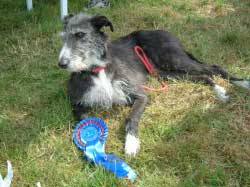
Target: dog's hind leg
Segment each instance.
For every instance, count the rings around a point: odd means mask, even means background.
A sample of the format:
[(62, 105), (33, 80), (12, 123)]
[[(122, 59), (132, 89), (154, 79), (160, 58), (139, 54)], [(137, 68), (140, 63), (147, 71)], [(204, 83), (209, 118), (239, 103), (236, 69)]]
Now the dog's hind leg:
[(228, 80), (233, 84), (244, 88), (250, 90), (250, 82), (249, 80), (245, 80), (241, 78), (236, 77), (232, 75), (218, 65), (210, 65), (206, 63), (200, 61), (195, 58), (192, 54), (186, 52), (185, 51), (186, 55), (173, 56), (173, 61), (175, 61), (175, 71), (182, 71), (186, 73), (186, 74), (195, 75), (206, 75), (210, 77), (212, 77), (214, 75), (218, 75), (222, 77), (224, 79)]
[(135, 156), (139, 149), (140, 145), (140, 144), (138, 136), (138, 124), (142, 114), (143, 114), (144, 110), (148, 100), (147, 96), (144, 94), (137, 94), (135, 95), (134, 96), (134, 102), (132, 108), (132, 110), (126, 120), (125, 124), (126, 132), (125, 149), (125, 153), (132, 156)]
[(232, 75), (218, 65), (210, 65), (195, 58), (192, 54), (187, 52), (188, 51), (182, 51), (180, 48), (176, 47), (172, 47), (170, 51), (170, 49), (167, 50), (170, 52), (170, 58), (167, 58), (171, 60), (172, 64), (174, 64), (173, 69), (178, 71), (180, 70), (186, 72), (187, 74), (206, 75), (210, 77), (214, 75), (219, 75), (223, 78), (230, 81), (233, 84), (244, 88), (250, 90), (250, 82), (249, 80), (245, 80), (241, 78), (236, 77)]
[(214, 64), (215, 65), (210, 65), (200, 61), (193, 56), (192, 54), (185, 51), (185, 52), (190, 59), (196, 62), (198, 66), (200, 66), (203, 73), (210, 76), (215, 75), (219, 75), (223, 78), (230, 81), (230, 83), (232, 83), (233, 84), (249, 90), (250, 90), (250, 81), (239, 78), (232, 75), (218, 65)]

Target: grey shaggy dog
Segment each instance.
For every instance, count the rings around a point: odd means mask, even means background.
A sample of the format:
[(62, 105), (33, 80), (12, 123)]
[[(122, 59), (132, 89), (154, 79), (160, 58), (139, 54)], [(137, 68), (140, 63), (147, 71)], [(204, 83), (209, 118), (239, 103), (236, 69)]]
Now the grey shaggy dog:
[(107, 35), (101, 31), (102, 27), (107, 26), (113, 31), (113, 25), (106, 16), (93, 16), (82, 13), (74, 16), (70, 15), (64, 18), (64, 29), (62, 33), (62, 39), (64, 43), (59, 56), (59, 66), (71, 72), (70, 79), (68, 85), (68, 94), (73, 110), (74, 115), (79, 119), (86, 117), (86, 113), (91, 107), (98, 106), (109, 108), (114, 104), (123, 105), (131, 105), (132, 109), (125, 122), (126, 135), (125, 148), (125, 153), (129, 155), (135, 155), (139, 149), (138, 124), (141, 116), (148, 101), (148, 98), (141, 86), (146, 80), (148, 73), (146, 69), (134, 52), (133, 48), (137, 45), (143, 48), (149, 59), (158, 73), (160, 79), (175, 78), (187, 78), (193, 81), (200, 81), (211, 86), (220, 100), (227, 101), (229, 97), (224, 88), (214, 83), (212, 79), (213, 75), (219, 75), (232, 83), (250, 90), (250, 82), (246, 80), (232, 76), (220, 67), (216, 65), (210, 65), (199, 61), (192, 55), (184, 50), (180, 42), (172, 35), (169, 32), (161, 30), (145, 31), (136, 31), (126, 36), (120, 38), (114, 41), (110, 42)]

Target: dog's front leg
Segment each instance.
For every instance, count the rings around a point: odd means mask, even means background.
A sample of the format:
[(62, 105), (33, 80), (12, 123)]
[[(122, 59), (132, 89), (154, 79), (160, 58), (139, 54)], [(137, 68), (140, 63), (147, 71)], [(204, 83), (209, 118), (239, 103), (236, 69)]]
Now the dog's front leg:
[(135, 156), (139, 149), (140, 145), (140, 144), (138, 136), (138, 125), (139, 121), (147, 103), (148, 99), (146, 95), (142, 94), (140, 95), (135, 95), (135, 99), (132, 107), (132, 111), (131, 112), (126, 120), (126, 132), (125, 149), (125, 153), (132, 156)]

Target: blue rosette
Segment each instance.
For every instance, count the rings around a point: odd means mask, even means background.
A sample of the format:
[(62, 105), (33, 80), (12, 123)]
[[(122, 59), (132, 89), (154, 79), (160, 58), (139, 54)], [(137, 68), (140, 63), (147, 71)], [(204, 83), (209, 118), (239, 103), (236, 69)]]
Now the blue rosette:
[(106, 169), (112, 172), (119, 178), (126, 177), (131, 180), (133, 181), (136, 177), (136, 175), (134, 171), (127, 165), (125, 161), (113, 154), (106, 154), (104, 150), (104, 144), (108, 134), (108, 129), (106, 125), (101, 119), (94, 117), (90, 118), (87, 118), (79, 122), (74, 130), (73, 136), (73, 140), (77, 147), (83, 151), (88, 160), (89, 160), (97, 164), (101, 165)]

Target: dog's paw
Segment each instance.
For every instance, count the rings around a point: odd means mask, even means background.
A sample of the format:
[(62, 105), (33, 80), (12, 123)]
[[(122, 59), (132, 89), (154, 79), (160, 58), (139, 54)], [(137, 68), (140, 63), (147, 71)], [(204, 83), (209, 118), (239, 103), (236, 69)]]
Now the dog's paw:
[(133, 135), (128, 133), (126, 136), (125, 149), (125, 153), (130, 156), (135, 156), (139, 150), (140, 146), (140, 143), (138, 138)]
[(248, 80), (243, 80), (239, 81), (232, 81), (232, 83), (236, 85), (245, 89), (250, 90), (250, 81)]
[(214, 91), (216, 95), (218, 98), (219, 99), (224, 102), (227, 102), (229, 99), (229, 95), (227, 95), (227, 93), (224, 87), (218, 86), (220, 85), (215, 85), (214, 87)]

